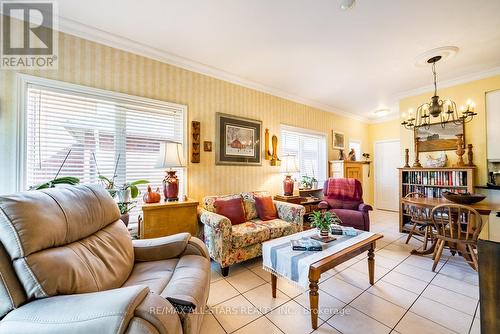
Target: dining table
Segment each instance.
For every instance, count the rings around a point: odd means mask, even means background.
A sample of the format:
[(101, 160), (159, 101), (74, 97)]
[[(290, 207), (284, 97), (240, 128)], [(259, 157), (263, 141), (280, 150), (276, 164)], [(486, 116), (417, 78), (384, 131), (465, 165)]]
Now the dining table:
[[(468, 205), (478, 211), (481, 216), (483, 226), (478, 238), (477, 246), (479, 274), (480, 325), (482, 333), (500, 333), (500, 321), (498, 321), (498, 315), (500, 311), (500, 289), (498, 288), (500, 285), (500, 190), (493, 190), (485, 188), (476, 187), (475, 192), (487, 195), (486, 199), (474, 204)], [(432, 209), (441, 204), (451, 204), (452, 202), (444, 198), (405, 198), (401, 201), (406, 204), (425, 208)], [(411, 254), (421, 255), (432, 254), (435, 247), (435, 242), (433, 242), (431, 247), (422, 251), (413, 250)]]
[[(468, 206), (476, 210), (481, 216), (483, 223), (483, 227), (479, 237), (481, 239), (489, 239), (493, 235), (500, 235), (500, 224), (495, 223), (493, 227), (489, 225), (490, 215), (493, 212), (500, 212), (500, 201), (487, 197), (487, 198), (478, 203), (470, 204)], [(401, 199), (402, 203), (412, 206), (423, 208), (432, 209), (439, 205), (446, 204), (454, 204), (454, 202), (448, 200), (443, 197), (437, 198), (414, 197), (412, 198), (405, 198)], [(433, 253), (436, 245), (437, 240), (434, 238), (430, 247), (422, 250), (412, 250), (410, 254), (417, 255), (427, 255)]]

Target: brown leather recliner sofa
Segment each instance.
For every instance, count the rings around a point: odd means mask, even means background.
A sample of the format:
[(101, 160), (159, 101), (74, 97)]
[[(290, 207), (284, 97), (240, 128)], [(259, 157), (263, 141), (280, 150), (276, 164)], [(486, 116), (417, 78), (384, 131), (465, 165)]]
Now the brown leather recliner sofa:
[(156, 239), (132, 240), (125, 226), (120, 220), (120, 214), (116, 205), (106, 191), (98, 186), (81, 185), (69, 187), (60, 187), (46, 190), (26, 192), (0, 197), (0, 333), (168, 333), (199, 333), (210, 285), (210, 263), (207, 249), (202, 242), (186, 233)]

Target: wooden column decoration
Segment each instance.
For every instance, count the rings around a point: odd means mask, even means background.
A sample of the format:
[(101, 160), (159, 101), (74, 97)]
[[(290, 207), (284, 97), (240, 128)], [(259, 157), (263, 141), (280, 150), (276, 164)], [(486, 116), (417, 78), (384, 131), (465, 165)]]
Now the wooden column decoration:
[(410, 168), (409, 161), (409, 149), (405, 149), (405, 163), (404, 168)]
[(466, 165), (463, 159), (463, 156), (465, 153), (464, 145), (463, 140), (463, 134), (458, 134), (457, 137), (457, 150), (455, 151), (458, 157), (458, 161), (457, 162), (453, 167), (462, 167), (466, 166)]
[(265, 131), (265, 140), (264, 138), (265, 144), (265, 160), (271, 160), (272, 156), (271, 157), (271, 153), (269, 149), (269, 129), (266, 128)]
[(468, 162), (467, 166), (473, 167), (477, 166), (473, 163), (473, 145), (471, 144), (469, 144), (467, 145), (468, 149)]
[(419, 137), (415, 137), (415, 160), (413, 166), (415, 168), (421, 168), (422, 166), (419, 160), (419, 142), (420, 138)]
[(191, 130), (191, 138), (192, 142), (191, 155), (191, 162), (194, 163), (200, 163), (200, 140), (201, 136), (200, 132), (201, 130), (201, 126), (199, 121), (192, 121)]

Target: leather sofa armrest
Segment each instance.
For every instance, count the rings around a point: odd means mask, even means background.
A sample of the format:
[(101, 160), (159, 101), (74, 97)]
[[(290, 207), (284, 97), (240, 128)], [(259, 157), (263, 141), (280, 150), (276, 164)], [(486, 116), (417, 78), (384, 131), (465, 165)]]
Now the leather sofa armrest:
[(322, 201), (318, 204), (318, 208), (322, 210), (327, 209), (331, 208), (330, 207), (327, 201)]
[(197, 255), (202, 256), (208, 259), (209, 260), (210, 258), (208, 250), (206, 246), (203, 242), (203, 241), (195, 237), (191, 237), (189, 240), (187, 245), (184, 251), (181, 255), (181, 256), (188, 255)]
[(142, 262), (162, 260), (179, 257), (185, 250), (191, 237), (190, 233), (180, 233), (173, 235), (164, 237), (138, 240), (133, 240), (134, 253), (136, 262)]
[(358, 207), (358, 211), (364, 212), (368, 213), (366, 212), (371, 211), (373, 210), (373, 207), (371, 205), (363, 203), (360, 203)]
[(49, 333), (59, 334), (68, 333), (78, 334), (95, 333), (123, 333), (127, 328), (130, 321), (134, 316), (135, 310), (149, 294), (149, 289), (143, 285), (139, 285), (111, 290), (89, 293), (70, 295), (63, 295), (40, 299), (28, 303), (8, 313), (0, 322), (0, 333), (34, 333), (38, 334)]

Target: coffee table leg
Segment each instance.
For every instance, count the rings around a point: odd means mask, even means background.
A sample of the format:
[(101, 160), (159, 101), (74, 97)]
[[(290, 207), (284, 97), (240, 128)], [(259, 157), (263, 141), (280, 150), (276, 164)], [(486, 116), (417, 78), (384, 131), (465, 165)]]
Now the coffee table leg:
[(318, 311), (319, 295), (318, 290), (319, 292), (318, 280), (310, 280), (309, 288), (310, 288), (309, 296), (310, 298), (311, 320), (312, 326), (313, 329), (317, 329), (318, 325)]
[(271, 274), (272, 291), (272, 297), (275, 298), (276, 298), (277, 279), (276, 275), (272, 273)]
[(374, 251), (374, 244), (372, 244), (370, 249), (368, 251), (368, 263), (369, 277), (369, 281), (372, 286), (374, 283), (374, 272), (375, 268)]

